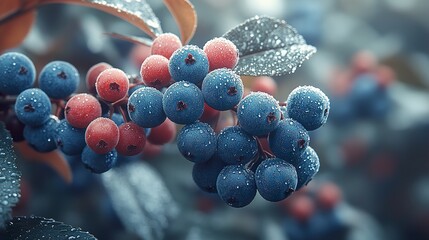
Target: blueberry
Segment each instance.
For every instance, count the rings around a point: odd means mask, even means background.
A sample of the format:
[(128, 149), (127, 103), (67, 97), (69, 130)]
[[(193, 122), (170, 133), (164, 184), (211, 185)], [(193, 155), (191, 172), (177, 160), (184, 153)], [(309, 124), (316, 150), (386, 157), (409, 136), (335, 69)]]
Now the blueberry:
[(194, 164), (192, 174), (193, 179), (197, 186), (202, 190), (206, 192), (213, 193), (217, 193), (217, 188), (216, 184), (217, 178), (219, 174), (226, 164), (218, 157), (216, 152), (208, 161)]
[(34, 83), (36, 75), (35, 67), (32, 61), (28, 57), (23, 54), (16, 52), (8, 52), (0, 55), (0, 92), (4, 94), (16, 95), (25, 90), (31, 87)]
[(238, 208), (246, 206), (252, 202), (256, 194), (256, 186), (254, 174), (250, 169), (246, 169), (244, 165), (240, 164), (241, 165), (229, 165), (224, 167), (220, 173), (218, 177), (216, 182), (217, 186), (218, 194), (222, 200), (230, 206)]
[(252, 136), (246, 133), (242, 128), (238, 126), (224, 128), (218, 136), (218, 142), (217, 151), (219, 156), (225, 163), (230, 164), (244, 164), (248, 162), (254, 158), (258, 151), (258, 147), (256, 139)]
[(353, 108), (357, 110), (358, 116), (366, 118), (371, 116), (371, 107), (376, 99), (379, 98), (384, 89), (381, 89), (378, 82), (373, 74), (361, 74), (355, 78), (351, 87), (349, 94)]
[(26, 125), (35, 126), (39, 126), (43, 124), (49, 118), (51, 111), (51, 103), (49, 98), (46, 93), (41, 90), (37, 88), (33, 88), (22, 91), (18, 96), (16, 100), (15, 107), (15, 111), (17, 116), (20, 121)]
[(196, 163), (208, 161), (212, 157), (216, 150), (216, 136), (214, 130), (207, 123), (198, 122), (193, 124), (187, 125), (181, 129), (177, 137), (177, 145), (179, 150), (184, 157), (189, 160)]
[(81, 154), (83, 150), (86, 145), (85, 138), (85, 129), (77, 128), (72, 127), (64, 118), (60, 122), (55, 131), (55, 140), (58, 147), (64, 154), (69, 155), (74, 155)]
[(136, 85), (130, 88), (129, 88), (128, 92), (128, 96), (131, 96), (132, 94), (133, 93), (137, 90), (141, 88), (145, 87), (145, 85), (139, 84), (140, 85)]
[(67, 62), (61, 61), (54, 61), (49, 63), (41, 70), (39, 78), (39, 87), (50, 97), (56, 99), (63, 99), (71, 95), (77, 89), (79, 82), (79, 74), (77, 70), (74, 66)]
[(297, 173), (294, 166), (282, 159), (278, 158), (270, 158), (263, 161), (258, 167), (255, 174), (256, 184), (258, 191), (262, 197), (267, 200), (275, 202), (280, 201), (286, 198), (294, 192), (296, 188), (298, 180)]
[(165, 91), (162, 102), (163, 102), (163, 108), (168, 118), (172, 121), (179, 124), (189, 124), (194, 122), (200, 118), (203, 113), (204, 107), (204, 101), (203, 96), (200, 89), (196, 85), (186, 81), (181, 81), (173, 84)]
[(309, 144), (310, 138), (306, 129), (298, 122), (290, 118), (286, 118), (280, 122), (277, 128), (269, 134), (268, 139), (270, 147), (274, 154), (278, 157), (287, 161), (292, 162), (302, 154), (305, 150)]
[(167, 118), (162, 108), (162, 104), (163, 94), (155, 88), (151, 87), (144, 87), (136, 90), (129, 98), (127, 108), (130, 119), (137, 124), (142, 127), (147, 128), (155, 127), (161, 124)]
[(330, 107), (330, 103), (328, 98), (320, 89), (310, 86), (302, 86), (298, 87), (291, 92), (287, 100), (287, 106), (288, 116), (302, 124), (308, 131), (314, 130), (322, 126), (327, 120), (329, 113)]
[(237, 108), (237, 113), (238, 121), (241, 127), (247, 132), (252, 135), (257, 136), (261, 136), (266, 135), (277, 127), (281, 117), (281, 113), (280, 108), (276, 100), (270, 95), (266, 93), (262, 92), (253, 92), (240, 101)]
[(91, 149), (87, 146), (83, 150), (81, 158), (82, 162), (85, 166), (87, 168), (92, 172), (95, 173), (103, 173), (111, 169), (116, 163), (118, 155), (117, 154), (116, 149), (111, 151), (106, 154), (98, 154), (96, 153)]
[(224, 111), (232, 108), (238, 104), (241, 99), (243, 95), (243, 84), (241, 78), (231, 70), (224, 68), (220, 68), (222, 69), (217, 69), (209, 73), (204, 79), (202, 86), (202, 91), (205, 102), (211, 107), (217, 110)]
[(200, 84), (209, 71), (209, 66), (208, 59), (206, 55), (203, 50), (194, 45), (187, 45), (181, 48), (180, 48), (174, 52), (170, 59), (169, 64), (169, 69), (171, 76), (176, 82), (181, 81), (187, 81), (191, 82), (195, 84)]
[(310, 180), (314, 177), (319, 170), (320, 166), (320, 163), (319, 158), (317, 154), (314, 150), (314, 149), (309, 146), (308, 146), (302, 155), (296, 159), (296, 161), (292, 164), (295, 166), (298, 178), (298, 182), (296, 188), (296, 190), (298, 190), (305, 185), (307, 185)]
[(58, 118), (52, 115), (48, 119), (44, 124), (40, 126), (34, 127), (28, 125), (24, 127), (24, 137), (30, 146), (34, 149), (39, 152), (48, 152), (56, 149), (56, 143), (54, 135), (56, 129), (59, 123)]

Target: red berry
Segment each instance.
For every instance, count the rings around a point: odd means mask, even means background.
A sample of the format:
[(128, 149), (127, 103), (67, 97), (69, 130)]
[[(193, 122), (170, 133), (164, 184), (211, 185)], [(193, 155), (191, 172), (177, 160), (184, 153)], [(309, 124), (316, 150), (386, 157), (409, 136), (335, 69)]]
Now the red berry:
[(143, 153), (142, 158), (144, 159), (153, 158), (157, 156), (161, 153), (163, 145), (158, 145), (152, 144), (148, 141), (145, 146), (143, 150)]
[(65, 107), (65, 118), (70, 125), (76, 128), (85, 128), (95, 119), (101, 116), (102, 112), (101, 106), (98, 100), (93, 96), (85, 93), (81, 93), (76, 95), (69, 99)]
[(182, 47), (182, 44), (180, 40), (175, 34), (169, 33), (163, 33), (165, 34), (161, 34), (155, 38), (152, 45), (151, 50), (152, 55), (161, 55), (169, 59), (173, 53), (173, 52)]
[(362, 73), (366, 73), (370, 72), (374, 70), (377, 64), (377, 61), (375, 55), (370, 52), (366, 51), (362, 51), (355, 54), (352, 59), (352, 68), (355, 75), (358, 75)]
[(141, 44), (138, 44), (134, 46), (130, 53), (130, 57), (133, 63), (136, 68), (140, 68), (145, 59), (151, 55), (151, 48), (152, 47)]
[(144, 129), (132, 122), (128, 122), (119, 126), (119, 141), (116, 147), (117, 152), (122, 155), (127, 156), (131, 156), (136, 155), (142, 152), (144, 147), (146, 143), (146, 138)]
[(310, 219), (310, 218), (314, 213), (315, 209), (314, 204), (312, 200), (309, 196), (303, 195), (299, 195), (292, 198), (291, 197), (288, 208), (290, 215), (299, 221), (304, 222)]
[(176, 136), (176, 124), (167, 118), (162, 124), (156, 127), (152, 128), (148, 137), (148, 141), (153, 144), (157, 145), (161, 145), (165, 144), (174, 140)]
[(341, 191), (338, 186), (333, 183), (325, 183), (321, 186), (320, 186), (317, 192), (317, 199), (321, 207), (325, 209), (331, 209), (333, 208), (341, 201), (342, 197)]
[(378, 66), (375, 73), (376, 75), (376, 77), (379, 83), (382, 87), (386, 87), (388, 86), (394, 81), (395, 77), (395, 73), (391, 67), (385, 65), (382, 65)]
[(105, 154), (109, 152), (114, 149), (117, 145), (119, 140), (119, 130), (117, 126), (111, 119), (101, 117), (92, 121), (88, 126), (85, 133), (85, 140), (88, 146), (95, 152), (99, 154)]
[(99, 96), (106, 101), (111, 102), (115, 102), (123, 98), (127, 95), (129, 86), (129, 81), (127, 76), (122, 70), (114, 68), (110, 68), (105, 70), (101, 72), (97, 79), (96, 84), (96, 89)]
[(203, 114), (199, 119), (201, 122), (210, 123), (214, 122), (218, 117), (220, 113), (220, 111), (212, 108), (208, 104), (204, 103), (204, 109)]
[(260, 76), (258, 77), (257, 77), (253, 80), (251, 88), (251, 91), (255, 92), (259, 92), (258, 91), (267, 93), (273, 96), (276, 94), (277, 90), (277, 84), (273, 78), (268, 76)]
[(163, 56), (159, 55), (151, 55), (145, 60), (141, 66), (140, 73), (144, 82), (147, 86), (152, 87), (159, 89), (163, 87), (167, 87), (170, 83), (171, 77), (168, 66), (169, 60)]
[(214, 38), (206, 43), (203, 49), (207, 56), (209, 61), (209, 71), (220, 68), (227, 68), (232, 69), (237, 64), (239, 57), (238, 50), (235, 45), (231, 41), (224, 38)]
[(89, 69), (86, 76), (86, 85), (89, 93), (96, 94), (96, 89), (95, 84), (98, 77), (101, 72), (109, 68), (112, 68), (112, 66), (106, 63), (102, 62), (96, 64)]

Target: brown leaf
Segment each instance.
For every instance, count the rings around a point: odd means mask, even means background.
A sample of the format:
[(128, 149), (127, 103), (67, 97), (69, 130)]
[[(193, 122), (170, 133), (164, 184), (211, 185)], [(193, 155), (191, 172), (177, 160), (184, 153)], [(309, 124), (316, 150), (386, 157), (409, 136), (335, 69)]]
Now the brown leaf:
[(35, 19), (36, 13), (33, 9), (30, 11), (21, 13), (16, 15), (15, 14), (13, 18), (9, 18), (4, 21), (0, 21), (0, 52), (10, 48), (17, 47), (23, 41), (30, 30), (33, 23)]
[(187, 0), (164, 0), (164, 2), (167, 7), (175, 19), (179, 27), (181, 35), (181, 38), (183, 45), (187, 44), (192, 38), (195, 32), (197, 25), (197, 15), (195, 10), (192, 4)]
[(6, 1), (0, 1), (0, 19), (2, 19), (9, 15), (14, 13), (15, 12), (20, 8), (21, 4), (20, 0), (10, 0)]
[(162, 30), (159, 21), (154, 14), (152, 10), (144, 0), (130, 0), (126, 1), (110, 0), (99, 1), (93, 0), (40, 0), (40, 4), (61, 3), (73, 4), (80, 5), (97, 9), (118, 17), (123, 19), (132, 24), (136, 26), (142, 30), (151, 37), (154, 38), (158, 35), (162, 33)]
[(67, 161), (59, 151), (57, 150), (46, 153), (41, 153), (34, 150), (28, 145), (26, 141), (21, 142), (14, 142), (14, 146), (25, 160), (34, 161), (41, 163), (46, 164), (50, 167), (62, 177), (65, 182), (71, 183), (73, 178), (72, 174), (71, 169)]

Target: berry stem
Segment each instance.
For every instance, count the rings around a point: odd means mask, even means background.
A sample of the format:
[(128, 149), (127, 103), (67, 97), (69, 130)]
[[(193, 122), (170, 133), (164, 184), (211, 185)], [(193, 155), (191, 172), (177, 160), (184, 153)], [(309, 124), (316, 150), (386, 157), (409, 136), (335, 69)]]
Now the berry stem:
[(272, 155), (265, 151), (264, 151), (261, 143), (259, 139), (257, 137), (256, 140), (258, 147), (258, 152), (255, 156), (246, 166), (246, 168), (254, 172), (255, 172), (260, 163), (270, 155)]
[(125, 123), (128, 122), (127, 115), (127, 114), (123, 108), (122, 106), (118, 106), (118, 108), (122, 116)]

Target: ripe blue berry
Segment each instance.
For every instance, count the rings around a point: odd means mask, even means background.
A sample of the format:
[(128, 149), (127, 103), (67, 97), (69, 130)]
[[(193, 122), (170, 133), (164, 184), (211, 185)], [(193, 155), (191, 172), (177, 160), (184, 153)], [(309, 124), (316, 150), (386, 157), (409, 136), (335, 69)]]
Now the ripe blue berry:
[(225, 163), (230, 164), (244, 164), (248, 162), (255, 157), (258, 151), (258, 147), (256, 139), (252, 136), (246, 133), (242, 128), (238, 126), (224, 128), (218, 136), (217, 151), (219, 156)]
[(290, 94), (287, 100), (287, 106), (288, 116), (293, 119), (299, 122), (309, 131), (314, 130), (326, 123), (329, 113), (330, 107), (330, 103), (328, 98), (320, 89), (310, 86), (302, 86), (293, 90)]
[(173, 84), (165, 91), (162, 102), (164, 111), (167, 117), (172, 121), (179, 124), (189, 124), (194, 122), (200, 118), (203, 112), (204, 108), (204, 101), (203, 96), (200, 89), (196, 85), (186, 81), (181, 81)]
[(222, 200), (230, 206), (238, 208), (243, 207), (251, 203), (254, 198), (256, 194), (256, 186), (254, 174), (252, 171), (247, 169), (242, 165), (231, 165), (225, 166), (218, 176), (217, 181), (217, 186), (218, 194)]
[(41, 70), (39, 78), (39, 87), (50, 97), (56, 99), (63, 99), (75, 92), (78, 86), (79, 82), (79, 74), (77, 70), (74, 66), (67, 62), (61, 61), (54, 61), (49, 63)]
[(298, 180), (297, 173), (294, 166), (280, 158), (270, 158), (263, 161), (258, 167), (255, 174), (256, 184), (258, 191), (262, 197), (267, 200), (275, 202), (283, 200), (294, 192), (296, 188)]
[(145, 128), (150, 128), (155, 127), (163, 123), (166, 118), (166, 116), (163, 110), (163, 94), (159, 91), (152, 87), (143, 87), (136, 90), (129, 98), (127, 108), (130, 119), (138, 125)]
[(18, 96), (16, 100), (15, 107), (15, 111), (17, 116), (20, 121), (26, 125), (35, 126), (39, 126), (43, 124), (49, 118), (51, 111), (51, 103), (49, 98), (46, 93), (41, 90), (37, 88), (33, 88), (22, 91)]
[(109, 170), (116, 164), (117, 158), (117, 154), (116, 150), (113, 150), (105, 154), (98, 154), (88, 147), (89, 146), (85, 147), (82, 153), (81, 159), (86, 168), (88, 168), (91, 172), (100, 174), (105, 172)]
[(239, 76), (229, 69), (221, 68), (222, 69), (217, 69), (209, 73), (204, 79), (202, 86), (202, 91), (205, 102), (211, 107), (217, 110), (221, 110), (221, 111), (230, 109), (237, 105), (242, 98), (243, 94), (243, 84)]
[(85, 138), (85, 129), (80, 128), (76, 128), (72, 126), (64, 119), (60, 121), (60, 122), (56, 129), (55, 134), (55, 140), (58, 147), (64, 154), (69, 155), (74, 155), (81, 154), (83, 150), (86, 145)]
[(216, 184), (217, 178), (219, 174), (226, 165), (223, 161), (220, 160), (216, 153), (208, 161), (194, 164), (192, 172), (192, 176), (194, 181), (198, 187), (202, 190), (206, 192), (213, 193), (217, 193), (217, 188)]
[(171, 57), (169, 63), (169, 69), (171, 76), (176, 82), (181, 81), (188, 81), (197, 84), (201, 83), (207, 74), (209, 70), (209, 64), (208, 59), (206, 55), (203, 50), (194, 45), (187, 45), (175, 51)]
[(353, 109), (357, 110), (358, 116), (365, 118), (371, 116), (374, 103), (382, 96), (385, 89), (380, 87), (375, 75), (371, 74), (361, 74), (354, 79), (351, 89), (349, 94)]
[(319, 170), (320, 166), (320, 163), (319, 158), (317, 154), (314, 150), (314, 149), (309, 146), (308, 146), (304, 152), (293, 164), (295, 167), (297, 172), (298, 180), (297, 186), (296, 189), (298, 190), (305, 185), (307, 185), (310, 180), (314, 177)]
[(216, 150), (216, 136), (214, 130), (208, 124), (200, 122), (196, 122), (196, 123), (188, 125), (182, 128), (177, 137), (177, 145), (179, 150), (184, 157), (190, 161), (198, 163), (208, 161), (212, 157)]
[(36, 73), (35, 67), (33, 63), (28, 57), (23, 54), (16, 52), (8, 52), (0, 55), (0, 92), (4, 94), (16, 95), (25, 90), (31, 87), (35, 81)]
[(298, 122), (292, 119), (288, 118), (281, 121), (276, 129), (269, 134), (268, 139), (270, 147), (273, 152), (276, 156), (285, 160), (289, 162), (293, 162), (297, 158), (303, 153), (309, 144), (310, 138), (306, 129)]
[(55, 139), (54, 134), (59, 122), (58, 118), (52, 115), (51, 115), (47, 121), (45, 121), (43, 125), (34, 127), (27, 125), (24, 129), (24, 137), (32, 148), (39, 152), (48, 152), (56, 149), (56, 143)]
[(277, 127), (281, 117), (281, 113), (280, 108), (276, 100), (270, 95), (266, 93), (262, 92), (252, 92), (239, 102), (237, 109), (237, 113), (238, 121), (241, 127), (247, 132), (252, 135), (257, 136), (261, 136), (266, 135)]

